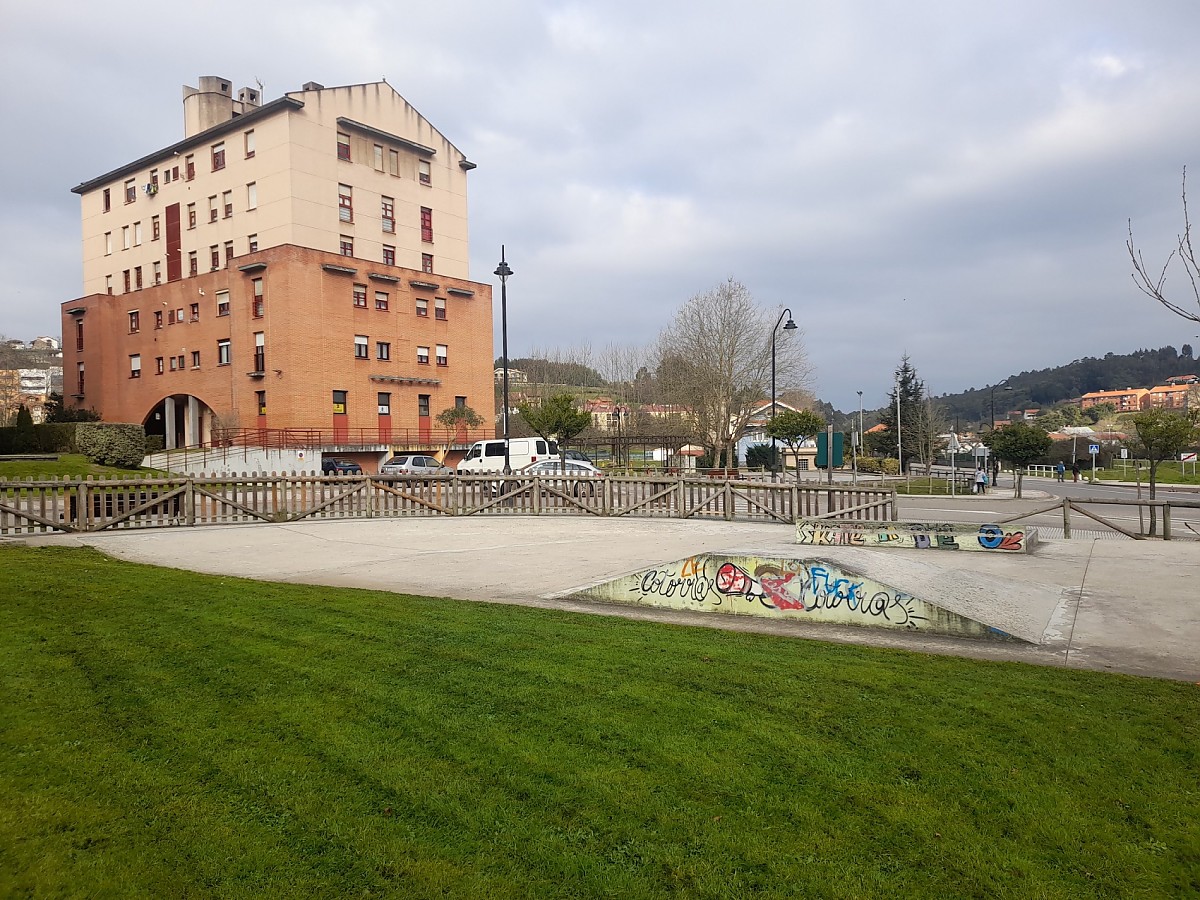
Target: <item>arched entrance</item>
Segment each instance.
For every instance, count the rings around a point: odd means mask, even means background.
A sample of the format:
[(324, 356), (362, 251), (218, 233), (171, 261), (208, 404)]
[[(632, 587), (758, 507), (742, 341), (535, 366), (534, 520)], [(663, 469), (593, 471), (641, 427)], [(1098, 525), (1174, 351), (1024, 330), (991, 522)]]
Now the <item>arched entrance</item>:
[(152, 409), (143, 422), (147, 435), (161, 435), (166, 450), (207, 445), (211, 443), (213, 427), (217, 417), (210, 407), (197, 397), (187, 394), (176, 394), (165, 398)]

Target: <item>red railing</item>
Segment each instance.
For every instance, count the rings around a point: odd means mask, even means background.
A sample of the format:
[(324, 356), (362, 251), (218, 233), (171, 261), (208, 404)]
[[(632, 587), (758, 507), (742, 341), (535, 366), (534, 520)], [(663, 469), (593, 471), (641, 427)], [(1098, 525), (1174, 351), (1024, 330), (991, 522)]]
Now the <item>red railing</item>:
[(385, 446), (411, 449), (441, 447), (465, 447), (476, 441), (495, 437), (490, 429), (381, 428), (377, 426), (368, 428), (302, 428), (282, 429), (258, 428), (214, 430), (213, 439), (207, 446), (218, 447), (242, 446), (275, 449), (315, 448), (319, 447), (360, 448)]

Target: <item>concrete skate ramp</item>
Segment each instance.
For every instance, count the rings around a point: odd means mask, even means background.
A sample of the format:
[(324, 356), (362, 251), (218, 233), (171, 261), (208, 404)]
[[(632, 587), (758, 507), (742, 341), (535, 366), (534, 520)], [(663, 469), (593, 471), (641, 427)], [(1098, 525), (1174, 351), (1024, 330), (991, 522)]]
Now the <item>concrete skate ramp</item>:
[[(836, 624), (965, 637), (1039, 641), (1044, 622), (1011, 615), (1020, 605), (1003, 602), (1015, 590), (1011, 581), (869, 551), (838, 548), (818, 557), (790, 558), (743, 553), (706, 553), (640, 570), (569, 592), (575, 598), (709, 613)], [(1050, 586), (1023, 585), (1018, 590), (1042, 588), (1052, 609), (1062, 592)], [(988, 610), (1011, 613), (996, 620), (979, 614)]]

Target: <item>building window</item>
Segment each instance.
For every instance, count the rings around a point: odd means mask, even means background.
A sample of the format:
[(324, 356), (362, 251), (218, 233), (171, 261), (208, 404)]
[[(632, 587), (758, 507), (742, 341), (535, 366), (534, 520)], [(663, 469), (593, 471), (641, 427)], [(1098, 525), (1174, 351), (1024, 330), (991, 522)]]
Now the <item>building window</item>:
[(248, 252), (253, 253), (258, 251), (258, 238), (257, 234), (252, 234), (248, 236)]
[(134, 237), (134, 246), (140, 246), (143, 242), (143, 231), (141, 221), (134, 223), (133, 229)]
[(111, 209), (111, 190), (108, 188), (104, 188), (102, 196), (103, 208), (103, 212), (108, 213)]
[(187, 205), (188, 221), (188, 229), (195, 229), (197, 222), (197, 217), (195, 203), (190, 203)]
[(435, 299), (435, 318), (439, 320), (446, 320), (447, 316), (446, 305), (446, 299), (439, 297)]
[(217, 340), (217, 355), (218, 365), (229, 365), (231, 362), (231, 345), (229, 339)]
[(156, 311), (154, 314), (154, 326), (156, 330), (161, 330), (163, 326), (163, 315), (162, 311)]
[(255, 139), (254, 130), (252, 129), (244, 132), (244, 144), (245, 158), (249, 159), (255, 157)]
[(113, 281), (112, 283), (113, 276), (110, 274), (105, 276), (106, 293), (110, 295), (113, 294)]
[(393, 149), (389, 149), (388, 154), (388, 160), (389, 164), (388, 169), (390, 174), (394, 176), (399, 176), (399, 154), (397, 150)]
[(125, 202), (127, 205), (136, 201), (136, 188), (135, 179), (130, 179), (124, 182), (124, 192)]
[(198, 273), (198, 258), (197, 251), (189, 251), (189, 276), (196, 276)]
[(377, 348), (377, 359), (386, 361), (390, 359), (390, 343), (386, 342), (377, 342), (376, 346)]
[(354, 355), (356, 359), (369, 359), (369, 338), (364, 335), (355, 335), (354, 340)]
[(448, 349), (447, 345), (440, 345), (436, 345), (436, 360), (438, 366), (444, 366), (448, 365)]
[(85, 376), (84, 363), (81, 362), (77, 364), (77, 394), (81, 396), (85, 394)]
[(209, 206), (209, 219), (210, 223), (218, 220), (219, 215), (217, 201), (218, 199), (216, 195), (213, 195), (208, 198)]
[(129, 293), (131, 290), (131, 269), (127, 269), (123, 271), (123, 289), (124, 293)]
[(159, 240), (161, 235), (160, 220), (160, 216), (153, 216), (151, 221), (152, 225), (152, 241), (156, 241)]
[(199, 350), (191, 351), (191, 364), (193, 369), (199, 369), (201, 365), (201, 354)]
[(104, 237), (105, 251), (105, 255), (111, 255), (113, 246), (112, 237), (112, 232), (105, 232)]
[(350, 144), (350, 140), (348, 135), (343, 133), (337, 133), (337, 159), (351, 161)]
[(200, 319), (200, 303), (192, 303), (190, 306), (190, 322), (198, 322)]
[(455, 408), (465, 408), (467, 404), (467, 396), (455, 396)]
[(339, 220), (343, 222), (353, 222), (352, 187), (344, 184), (338, 184)]
[(424, 253), (422, 255), (422, 271), (427, 274), (433, 274), (434, 270), (434, 259), (432, 254)]
[(142, 266), (138, 266), (134, 268), (135, 286), (135, 290), (141, 290), (143, 286)]
[(254, 372), (265, 372), (265, 332), (254, 332), (255, 345), (254, 356)]
[(259, 416), (265, 416), (267, 411), (266, 406), (266, 390), (260, 390), (255, 392), (256, 396), (256, 403)]
[(386, 311), (389, 307), (389, 298), (387, 293), (383, 291), (375, 291), (375, 307), (377, 310)]
[(421, 236), (421, 240), (425, 242), (433, 242), (432, 209), (423, 207), (420, 210)]
[(332, 393), (332, 410), (334, 414), (346, 414), (347, 410), (347, 391), (341, 390), (334, 390)]
[(156, 375), (160, 375), (164, 373), (164, 357), (156, 357), (155, 363), (156, 365)]
[(395, 246), (383, 245), (383, 264), (390, 266), (395, 266)]
[(127, 250), (131, 248), (130, 233), (130, 226), (122, 226), (122, 249)]
[(220, 249), (218, 245), (210, 245), (210, 262), (212, 271), (220, 268), (221, 260), (220, 253)]
[(377, 395), (377, 399), (378, 415), (390, 415), (390, 403), (391, 393), (379, 392)]
[(417, 359), (417, 363), (421, 365), (429, 365), (429, 348), (426, 346), (418, 346), (416, 349)]
[(216, 144), (212, 145), (211, 151), (212, 167), (212, 171), (217, 171), (225, 168), (225, 150), (223, 142), (219, 142)]
[(354, 256), (353, 239), (351, 236), (342, 235), (340, 238), (340, 253), (344, 256)]
[(154, 284), (157, 285), (161, 284), (162, 271), (161, 269), (161, 261), (154, 261), (153, 266)]
[(195, 164), (194, 155), (188, 154), (185, 159), (186, 179), (189, 181), (193, 180), (195, 176)]
[(228, 316), (230, 313), (230, 298), (229, 291), (220, 291), (216, 293), (216, 302), (217, 316)]
[(430, 395), (424, 394), (418, 394), (418, 413), (419, 417), (426, 418), (430, 415)]
[(431, 184), (431, 172), (429, 160), (420, 160), (418, 164), (419, 172), (419, 180), (421, 184), (427, 185)]
[(230, 265), (234, 257), (234, 241), (226, 241), (224, 244), (224, 256), (226, 265)]
[(366, 285), (356, 284), (353, 287), (353, 306), (360, 308), (367, 308), (367, 289)]
[(246, 185), (247, 203), (247, 210), (252, 210), (257, 208), (257, 189), (256, 182), (251, 182)]
[(382, 172), (383, 170), (383, 147), (376, 143), (373, 147), (373, 162), (375, 170)]
[(140, 354), (133, 354), (129, 356), (130, 366), (130, 378), (139, 378), (141, 374), (141, 359)]
[(382, 230), (386, 233), (395, 233), (394, 205), (394, 199), (390, 197), (381, 197), (381, 208)]
[(140, 331), (140, 312), (135, 310), (128, 313), (129, 325), (129, 333), (136, 333)]
[(169, 362), (169, 367), (171, 372), (177, 371), (179, 367), (177, 357), (171, 356)]
[(428, 300), (425, 298), (416, 298), (416, 315), (420, 317), (428, 317)]
[(264, 287), (262, 278), (254, 278), (252, 282), (253, 301), (252, 302), (252, 317), (259, 318), (263, 317), (265, 308)]
[(232, 191), (225, 191), (222, 195), (223, 214), (226, 219), (232, 217), (233, 213)]
[(152, 169), (150, 172), (150, 183), (154, 188), (156, 193), (159, 183), (158, 169)]

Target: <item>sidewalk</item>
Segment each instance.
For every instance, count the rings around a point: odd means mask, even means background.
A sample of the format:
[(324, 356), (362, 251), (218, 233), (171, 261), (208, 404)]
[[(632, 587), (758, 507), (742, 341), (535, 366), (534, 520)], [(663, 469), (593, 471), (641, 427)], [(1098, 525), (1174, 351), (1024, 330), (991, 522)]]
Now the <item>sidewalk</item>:
[[(504, 518), (467, 517), (329, 521), (28, 537), (27, 545), (88, 545), (121, 559), (195, 571), (275, 581), (355, 587), (477, 601), (506, 603), (990, 659), (1002, 659), (1200, 681), (1200, 556), (1194, 543), (1075, 540), (1043, 542), (1036, 554), (1018, 555), (839, 548), (800, 548), (790, 525), (654, 519)], [(748, 553), (769, 557), (829, 560), (1018, 636), (1031, 643), (962, 640), (908, 633), (559, 600), (554, 596), (641, 569), (705, 552)]]

